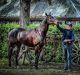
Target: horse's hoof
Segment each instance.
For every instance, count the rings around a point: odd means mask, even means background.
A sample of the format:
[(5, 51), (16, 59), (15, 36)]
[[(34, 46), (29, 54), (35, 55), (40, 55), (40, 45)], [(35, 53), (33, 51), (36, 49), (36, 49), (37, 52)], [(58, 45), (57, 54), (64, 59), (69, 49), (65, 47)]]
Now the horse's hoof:
[(35, 69), (38, 69), (38, 66), (35, 66)]
[(35, 69), (38, 69), (38, 67), (35, 67)]

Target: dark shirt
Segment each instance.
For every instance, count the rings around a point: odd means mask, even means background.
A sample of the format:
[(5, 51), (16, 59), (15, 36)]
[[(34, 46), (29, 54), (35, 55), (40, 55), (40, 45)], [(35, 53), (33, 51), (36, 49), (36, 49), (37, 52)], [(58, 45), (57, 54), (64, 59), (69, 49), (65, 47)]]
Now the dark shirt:
[(73, 31), (71, 30), (66, 29), (62, 28), (58, 25), (57, 24), (57, 28), (63, 33), (62, 40), (63, 41), (66, 39), (70, 39), (71, 41), (71, 43), (75, 41), (75, 37)]

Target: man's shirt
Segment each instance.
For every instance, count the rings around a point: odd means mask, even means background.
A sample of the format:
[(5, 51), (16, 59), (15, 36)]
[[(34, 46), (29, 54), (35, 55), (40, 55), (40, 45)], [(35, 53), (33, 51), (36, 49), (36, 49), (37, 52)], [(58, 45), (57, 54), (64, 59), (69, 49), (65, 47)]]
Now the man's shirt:
[(66, 29), (62, 28), (58, 25), (57, 24), (57, 28), (63, 33), (62, 40), (63, 41), (66, 39), (70, 39), (71, 41), (71, 43), (75, 41), (75, 37), (73, 31), (71, 30)]

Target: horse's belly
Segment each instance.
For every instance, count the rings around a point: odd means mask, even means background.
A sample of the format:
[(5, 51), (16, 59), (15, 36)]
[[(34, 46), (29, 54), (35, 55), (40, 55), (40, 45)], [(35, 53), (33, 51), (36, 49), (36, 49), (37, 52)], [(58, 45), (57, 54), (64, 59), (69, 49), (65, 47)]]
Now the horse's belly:
[(31, 47), (37, 46), (39, 43), (40, 42), (33, 41), (35, 42), (27, 41), (25, 42), (23, 42), (23, 44), (28, 46)]
[(37, 45), (41, 42), (42, 38), (39, 34), (36, 34), (32, 33), (24, 35), (21, 33), (20, 33), (17, 38), (18, 40), (19, 41), (24, 44), (28, 46), (32, 47)]

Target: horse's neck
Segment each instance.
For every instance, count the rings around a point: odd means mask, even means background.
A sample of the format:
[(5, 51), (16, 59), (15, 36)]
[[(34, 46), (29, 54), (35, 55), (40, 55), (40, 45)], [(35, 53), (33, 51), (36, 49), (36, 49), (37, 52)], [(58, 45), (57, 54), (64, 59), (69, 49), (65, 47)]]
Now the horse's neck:
[(45, 19), (42, 21), (41, 28), (41, 32), (45, 37), (48, 30), (49, 24), (47, 23), (47, 19)]

